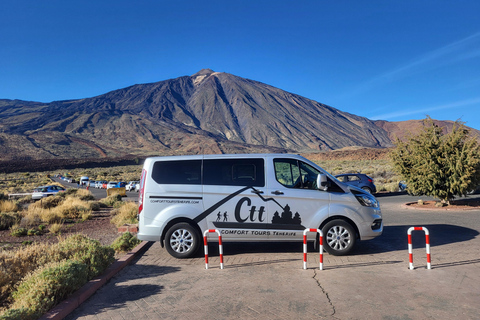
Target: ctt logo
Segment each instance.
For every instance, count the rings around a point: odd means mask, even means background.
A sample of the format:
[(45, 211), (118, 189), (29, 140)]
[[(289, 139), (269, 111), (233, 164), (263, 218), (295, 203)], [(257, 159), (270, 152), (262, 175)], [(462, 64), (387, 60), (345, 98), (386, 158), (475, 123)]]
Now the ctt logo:
[[(265, 212), (265, 207), (261, 205), (257, 211), (256, 206), (252, 206), (251, 200), (247, 197), (243, 197), (237, 202), (235, 209), (235, 218), (238, 222), (243, 223), (248, 220), (252, 222), (258, 221), (263, 223), (265, 220), (264, 214)], [(249, 212), (249, 214), (243, 214), (242, 216), (242, 212)]]

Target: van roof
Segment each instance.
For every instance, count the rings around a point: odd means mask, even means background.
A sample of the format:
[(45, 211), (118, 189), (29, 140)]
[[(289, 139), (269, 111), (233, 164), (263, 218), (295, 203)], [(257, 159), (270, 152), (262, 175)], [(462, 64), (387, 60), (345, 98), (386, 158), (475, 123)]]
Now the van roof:
[(260, 154), (215, 154), (195, 155), (173, 156), (164, 156), (148, 157), (145, 161), (153, 161), (184, 160), (192, 160), (211, 159), (234, 158), (256, 158), (289, 157), (302, 159), (306, 159), (301, 156), (296, 154), (280, 153), (266, 153)]

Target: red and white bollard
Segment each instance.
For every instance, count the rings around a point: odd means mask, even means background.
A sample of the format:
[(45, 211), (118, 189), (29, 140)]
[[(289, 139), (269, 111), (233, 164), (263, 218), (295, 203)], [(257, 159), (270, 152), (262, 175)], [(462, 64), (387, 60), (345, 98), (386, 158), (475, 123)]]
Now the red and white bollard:
[(431, 269), (431, 260), (430, 249), (429, 232), (427, 228), (423, 227), (410, 227), (407, 232), (408, 236), (408, 242), (409, 262), (409, 269), (412, 270), (414, 269), (413, 262), (413, 255), (412, 240), (411, 235), (412, 231), (421, 231), (423, 230), (425, 232), (426, 242), (427, 266), (427, 269)]
[(303, 233), (303, 269), (306, 270), (307, 268), (307, 232), (314, 232), (319, 233), (319, 266), (320, 270), (323, 270), (323, 234), (321, 230), (319, 229), (315, 229), (309, 228), (311, 229), (305, 229)]
[(216, 229), (209, 229), (204, 232), (204, 245), (205, 259), (206, 269), (208, 269), (208, 254), (207, 235), (209, 233), (217, 233), (219, 237), (219, 244), (220, 264), (220, 268), (223, 269), (224, 269), (223, 258), (223, 249), (221, 233)]

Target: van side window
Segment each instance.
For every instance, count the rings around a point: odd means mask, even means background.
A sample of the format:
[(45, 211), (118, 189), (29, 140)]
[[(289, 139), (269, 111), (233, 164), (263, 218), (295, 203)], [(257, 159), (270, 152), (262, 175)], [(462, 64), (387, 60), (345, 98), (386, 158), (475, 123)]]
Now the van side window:
[(275, 159), (274, 161), (275, 173), (277, 181), (286, 187), (291, 188), (301, 188), (300, 169), (297, 160), (289, 159)]
[(321, 172), (309, 165), (303, 162), (292, 159), (274, 159), (275, 174), (277, 181), (286, 187), (291, 188), (301, 188), (305, 189), (318, 190), (316, 183), (317, 176)]
[(212, 159), (210, 160), (204, 160), (203, 167), (203, 181), (204, 185), (214, 185), (237, 186), (244, 186), (265, 187), (264, 159)]
[(152, 179), (159, 184), (185, 184), (189, 185), (196, 184), (201, 184), (201, 160), (185, 160), (183, 161), (158, 161), (154, 163), (152, 171)]

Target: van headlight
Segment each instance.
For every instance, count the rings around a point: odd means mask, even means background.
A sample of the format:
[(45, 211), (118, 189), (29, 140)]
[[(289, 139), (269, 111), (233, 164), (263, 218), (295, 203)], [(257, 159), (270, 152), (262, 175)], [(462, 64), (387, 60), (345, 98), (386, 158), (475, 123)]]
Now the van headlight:
[(356, 198), (362, 206), (378, 208), (379, 207), (379, 203), (375, 197), (369, 194), (356, 194), (355, 196)]

